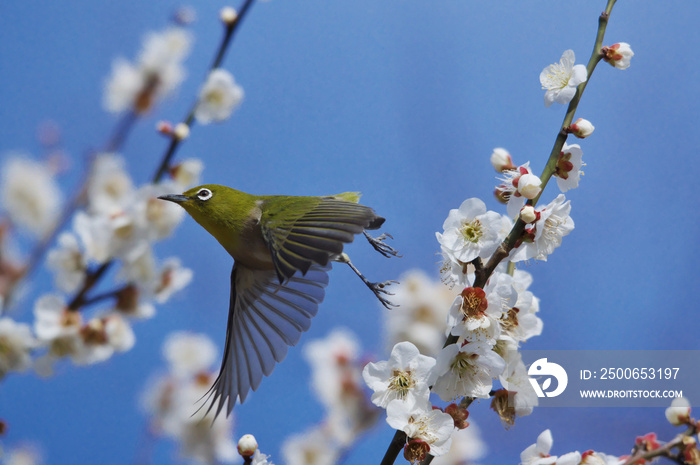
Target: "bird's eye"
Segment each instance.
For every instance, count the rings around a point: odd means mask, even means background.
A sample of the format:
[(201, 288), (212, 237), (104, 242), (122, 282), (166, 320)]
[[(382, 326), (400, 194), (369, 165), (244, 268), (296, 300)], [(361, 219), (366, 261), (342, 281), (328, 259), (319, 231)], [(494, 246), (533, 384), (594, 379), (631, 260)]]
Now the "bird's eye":
[(209, 189), (203, 188), (198, 191), (196, 195), (200, 200), (205, 201), (211, 198), (213, 194), (212, 193)]

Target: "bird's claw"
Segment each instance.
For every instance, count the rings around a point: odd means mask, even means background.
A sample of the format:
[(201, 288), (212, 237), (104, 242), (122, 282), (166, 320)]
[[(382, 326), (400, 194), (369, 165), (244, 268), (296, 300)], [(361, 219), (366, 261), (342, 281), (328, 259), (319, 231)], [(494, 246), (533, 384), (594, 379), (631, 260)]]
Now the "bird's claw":
[(392, 256), (401, 257), (398, 251), (384, 242), (387, 238), (392, 239), (394, 238), (387, 233), (383, 233), (379, 236), (375, 238), (370, 235), (364, 230), (364, 234), (370, 244), (374, 249), (388, 259)]
[(382, 282), (374, 283), (369, 283), (368, 285), (380, 302), (385, 308), (390, 309), (393, 307), (398, 307), (398, 305), (391, 302), (384, 296), (392, 296), (395, 294), (385, 289), (389, 286), (393, 284), (398, 284), (398, 281), (390, 280)]

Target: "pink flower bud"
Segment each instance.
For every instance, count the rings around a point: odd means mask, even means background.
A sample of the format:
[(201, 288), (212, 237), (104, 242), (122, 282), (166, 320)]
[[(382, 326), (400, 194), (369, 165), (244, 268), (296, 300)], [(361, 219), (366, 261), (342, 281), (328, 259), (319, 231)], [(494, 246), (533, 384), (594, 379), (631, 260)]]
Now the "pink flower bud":
[(582, 118), (578, 118), (576, 121), (569, 126), (568, 131), (573, 134), (577, 137), (582, 139), (590, 136), (595, 129), (591, 122)]
[(524, 197), (528, 199), (533, 199), (538, 196), (541, 191), (541, 181), (539, 177), (533, 174), (528, 173), (521, 176), (518, 181), (517, 189), (520, 194)]
[(502, 148), (495, 148), (491, 155), (490, 160), (494, 168), (498, 172), (502, 172), (506, 170), (512, 170), (516, 167), (513, 165), (511, 156), (507, 150)]
[(603, 59), (616, 68), (621, 69), (627, 69), (630, 65), (630, 61), (634, 54), (629, 44), (624, 42), (622, 43), (617, 43), (611, 46), (602, 48), (601, 51), (603, 55)]
[(258, 446), (257, 442), (254, 436), (250, 434), (246, 434), (240, 438), (238, 444), (237, 448), (240, 455), (244, 457), (251, 457), (255, 452)]
[(156, 130), (160, 133), (168, 136), (172, 135), (173, 129), (173, 127), (171, 123), (167, 121), (161, 120), (163, 121), (159, 121), (156, 125)]
[(527, 205), (521, 209), (520, 214), (520, 219), (527, 224), (533, 223), (538, 220), (538, 215), (533, 206)]

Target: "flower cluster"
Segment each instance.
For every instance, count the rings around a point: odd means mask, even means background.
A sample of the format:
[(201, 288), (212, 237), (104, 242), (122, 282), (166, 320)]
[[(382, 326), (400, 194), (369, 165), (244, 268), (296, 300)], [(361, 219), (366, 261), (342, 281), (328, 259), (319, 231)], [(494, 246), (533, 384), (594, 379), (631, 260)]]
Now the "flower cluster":
[(120, 57), (114, 60), (112, 67), (112, 74), (106, 83), (103, 104), (106, 110), (113, 113), (120, 113), (126, 111), (131, 111), (138, 114), (148, 111), (156, 101), (161, 99), (175, 90), (185, 78), (185, 71), (182, 63), (189, 53), (192, 42), (191, 34), (181, 26), (172, 26), (163, 31), (150, 33), (144, 38), (142, 49), (134, 63)]
[(379, 411), (368, 401), (362, 380), (361, 372), (362, 368), (361, 349), (356, 337), (349, 331), (342, 329), (336, 329), (324, 339), (311, 341), (304, 346), (304, 355), (311, 367), (311, 382), (313, 390), (326, 411), (326, 417), (320, 424), (313, 427), (304, 433), (292, 436), (285, 441), (282, 447), (282, 452), (286, 463), (291, 465), (308, 463), (306, 458), (310, 455), (316, 457), (313, 464), (332, 464), (356, 439), (362, 433), (374, 425), (378, 418)]
[[(197, 405), (205, 397), (217, 374), (211, 367), (218, 355), (216, 347), (210, 339), (203, 335), (181, 332), (170, 334), (163, 345), (163, 354), (168, 363), (167, 373), (152, 379), (142, 396), (142, 406), (150, 418), (151, 429), (154, 434), (170, 438), (178, 443), (181, 456), (203, 464), (232, 463), (240, 460), (236, 444), (232, 439), (233, 417), (221, 415), (215, 418), (214, 411), (207, 411), (205, 403), (201, 410), (197, 410)], [(266, 456), (262, 455), (260, 463), (265, 463)]]

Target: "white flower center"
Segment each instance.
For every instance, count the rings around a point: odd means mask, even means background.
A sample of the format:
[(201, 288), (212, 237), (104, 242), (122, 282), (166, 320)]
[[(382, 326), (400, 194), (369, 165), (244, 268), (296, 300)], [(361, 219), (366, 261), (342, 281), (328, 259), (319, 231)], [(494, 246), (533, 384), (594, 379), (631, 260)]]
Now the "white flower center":
[(415, 382), (410, 371), (394, 370), (390, 378), (389, 383), (389, 389), (397, 394), (397, 398), (405, 399), (407, 395), (411, 388), (415, 386)]
[(547, 74), (541, 79), (542, 88), (548, 90), (558, 90), (566, 88), (572, 75), (572, 69), (561, 62), (549, 66)]
[(484, 227), (481, 222), (477, 218), (465, 223), (460, 227), (460, 232), (465, 241), (474, 243), (478, 243), (481, 238), (484, 234)]

